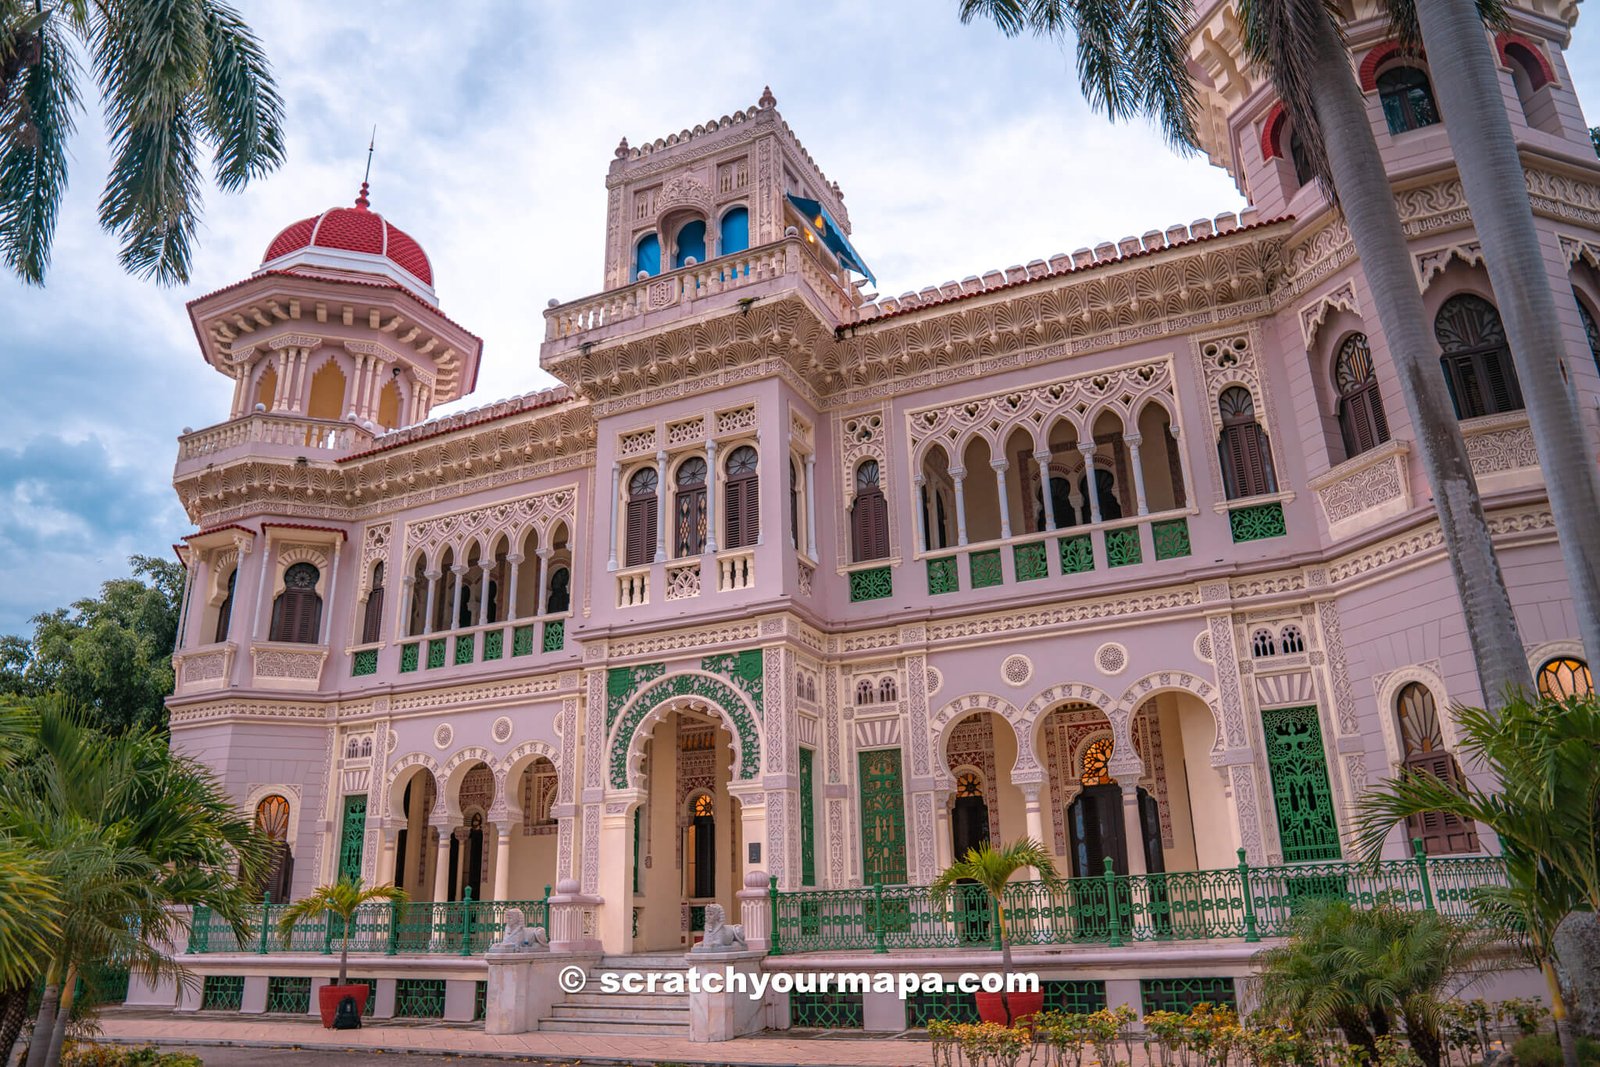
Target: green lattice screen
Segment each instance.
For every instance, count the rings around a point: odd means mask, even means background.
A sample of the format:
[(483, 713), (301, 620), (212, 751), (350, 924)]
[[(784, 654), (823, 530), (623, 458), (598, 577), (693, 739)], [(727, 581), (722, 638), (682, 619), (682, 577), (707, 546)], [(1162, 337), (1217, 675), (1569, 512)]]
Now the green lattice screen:
[(845, 1029), (862, 1029), (864, 1025), (863, 993), (817, 992), (796, 991), (790, 994), (791, 1026), (802, 1028)]
[(1189, 978), (1171, 978), (1143, 979), (1140, 983), (1143, 1014), (1149, 1014), (1158, 1011), (1167, 1011), (1187, 1014), (1196, 1005), (1203, 1002), (1237, 1008), (1234, 979), (1225, 977), (1193, 977)]
[(341, 832), (338, 877), (353, 880), (361, 877), (368, 798), (363, 794), (352, 794), (345, 797)]
[(906, 884), (907, 878), (904, 803), (900, 749), (865, 750), (859, 754), (859, 772), (864, 882), (869, 885), (880, 882), (886, 885)]
[(641, 822), (643, 806), (641, 805), (634, 809), (632, 824), (632, 893), (637, 894), (642, 893), (641, 840)]
[(201, 1006), (203, 1010), (239, 1011), (242, 1005), (242, 998), (244, 983), (244, 975), (211, 975), (205, 977), (203, 981)]
[(1107, 1004), (1105, 982), (1098, 980), (1067, 980), (1051, 979), (1041, 981), (1040, 986), (1044, 994), (1044, 1010), (1072, 1014), (1089, 1014), (1106, 1008)]
[(908, 1029), (921, 1029), (926, 1027), (930, 1021), (942, 1021), (962, 1023), (976, 1023), (980, 1021), (975, 995), (951, 988), (937, 991), (915, 990), (905, 999), (906, 1025)]
[(1342, 853), (1316, 706), (1264, 710), (1263, 723), (1275, 807), (1285, 862), (1340, 860)]
[(303, 976), (271, 976), (268, 980), (266, 1012), (273, 1013), (307, 1014), (310, 1009), (311, 978)]
[(801, 873), (801, 885), (810, 887), (816, 885), (815, 872), (814, 775), (814, 753), (812, 749), (801, 747), (799, 751), (799, 777)]
[(441, 979), (413, 979), (403, 978), (396, 981), (395, 1018), (443, 1018), (445, 1001), (445, 981)]

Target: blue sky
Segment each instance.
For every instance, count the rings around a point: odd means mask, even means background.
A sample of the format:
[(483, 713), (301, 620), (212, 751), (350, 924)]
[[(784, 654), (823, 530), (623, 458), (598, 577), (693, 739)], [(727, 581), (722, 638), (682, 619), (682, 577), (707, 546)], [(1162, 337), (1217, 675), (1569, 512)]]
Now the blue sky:
[[(604, 173), (621, 135), (637, 144), (753, 104), (768, 83), (784, 116), (847, 199), (856, 243), (888, 295), (1242, 207), (1229, 177), (1200, 158), (1179, 159), (1144, 125), (1114, 127), (1089, 112), (1077, 92), (1069, 58), (1051, 42), (1004, 39), (986, 25), (960, 26), (954, 0), (848, 0), (810, 3), (704, 0), (691, 5), (497, 0), (451, 4), (247, 0), (239, 6), (264, 39), (288, 108), (289, 160), (283, 169), (238, 196), (209, 192), (191, 287), (169, 290), (123, 276), (93, 217), (107, 158), (98, 112), (82, 117), (48, 285), (40, 291), (0, 275), (0, 632), (25, 632), (32, 614), (94, 592), (102, 580), (125, 573), (129, 553), (160, 554), (191, 529), (169, 486), (177, 433), (226, 418), (229, 382), (203, 364), (184, 310), (186, 300), (249, 275), (278, 228), (356, 195), (372, 125), (379, 127), (371, 205), (424, 244), (444, 310), (486, 340), (475, 405), (550, 383), (536, 365), (544, 304), (597, 291), (603, 266)], [(1568, 58), (1581, 97), (1600, 90), (1600, 47), (1581, 25)]]

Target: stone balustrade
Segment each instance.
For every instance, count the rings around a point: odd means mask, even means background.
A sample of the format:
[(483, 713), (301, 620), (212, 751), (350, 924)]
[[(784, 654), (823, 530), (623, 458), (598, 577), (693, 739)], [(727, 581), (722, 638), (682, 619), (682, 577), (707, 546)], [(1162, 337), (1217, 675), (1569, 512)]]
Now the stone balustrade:
[(261, 413), (257, 413), (214, 426), (182, 435), (179, 440), (179, 462), (212, 457), (244, 446), (257, 444), (329, 452), (348, 452), (370, 445), (374, 436), (361, 426), (348, 422)]

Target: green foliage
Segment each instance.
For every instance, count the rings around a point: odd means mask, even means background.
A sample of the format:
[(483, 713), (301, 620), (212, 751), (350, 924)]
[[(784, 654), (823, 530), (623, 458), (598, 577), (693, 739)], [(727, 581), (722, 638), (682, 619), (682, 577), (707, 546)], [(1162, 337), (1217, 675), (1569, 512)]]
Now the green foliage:
[(1037, 871), (1039, 880), (1052, 889), (1062, 889), (1064, 885), (1049, 853), (1040, 843), (1030, 838), (1024, 838), (996, 847), (987, 841), (977, 848), (969, 849), (965, 856), (950, 865), (929, 887), (929, 897), (936, 905), (945, 902), (957, 883), (971, 881), (981, 885), (995, 903), (1001, 944), (1006, 953), (1006, 965), (1009, 972), (1009, 943), (1006, 930), (1004, 899), (1006, 885), (1016, 872), (1031, 867)]
[(1590, 127), (1591, 142), (1598, 157), (1600, 155), (1600, 127)]
[(300, 922), (329, 915), (339, 920), (337, 928), (340, 932), (341, 955), (338, 983), (344, 985), (347, 977), (348, 942), (356, 912), (364, 904), (381, 901), (403, 906), (407, 898), (403, 889), (392, 885), (364, 885), (360, 878), (341, 877), (336, 883), (319, 886), (310, 894), (285, 910), (279, 920), (279, 932), (286, 943), (290, 940), (294, 929)]
[[(1558, 1039), (1554, 1033), (1542, 1033), (1522, 1037), (1513, 1044), (1512, 1053), (1518, 1067), (1562, 1067), (1564, 1061)], [(1579, 1063), (1585, 1067), (1600, 1065), (1600, 1043), (1588, 1038), (1578, 1037), (1576, 1041)]]
[(63, 1050), (60, 1062), (62, 1067), (203, 1067), (203, 1061), (197, 1056), (188, 1053), (164, 1052), (150, 1046), (132, 1047), (91, 1043), (70, 1044)]
[(164, 727), (166, 722), (165, 698), (174, 686), (171, 657), (175, 644), (185, 571), (176, 561), (136, 555), (130, 558), (133, 576), (104, 582), (99, 595), (35, 617), (33, 637), (0, 637), (0, 696), (39, 697), (53, 692), (90, 711), (93, 725), (110, 733)]
[(67, 146), (80, 112), (80, 80), (86, 72), (74, 58), (83, 55), (103, 101), (113, 163), (98, 209), (102, 227), (121, 241), (120, 261), (127, 271), (168, 284), (188, 280), (191, 244), (200, 220), (203, 153), (210, 148), (215, 182), (229, 192), (277, 168), (284, 161), (283, 109), (265, 55), (251, 29), (225, 0), (131, 0), (92, 4), (79, 0), (0, 0), (0, 259), (27, 282), (42, 284), (48, 266), (57, 212), (68, 178)]

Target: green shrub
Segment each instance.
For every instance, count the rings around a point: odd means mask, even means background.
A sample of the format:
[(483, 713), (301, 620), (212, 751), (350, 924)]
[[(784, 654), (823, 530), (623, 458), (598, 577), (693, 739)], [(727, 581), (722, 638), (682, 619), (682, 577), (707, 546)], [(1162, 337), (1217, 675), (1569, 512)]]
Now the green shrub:
[(203, 1067), (203, 1061), (198, 1057), (187, 1053), (163, 1052), (151, 1046), (134, 1047), (89, 1043), (73, 1043), (62, 1052), (61, 1067)]
[[(1512, 1049), (1518, 1067), (1562, 1067), (1563, 1059), (1558, 1039), (1554, 1033), (1541, 1033), (1516, 1040)], [(1577, 1039), (1579, 1063), (1587, 1067), (1600, 1064), (1600, 1043), (1581, 1037)]]

